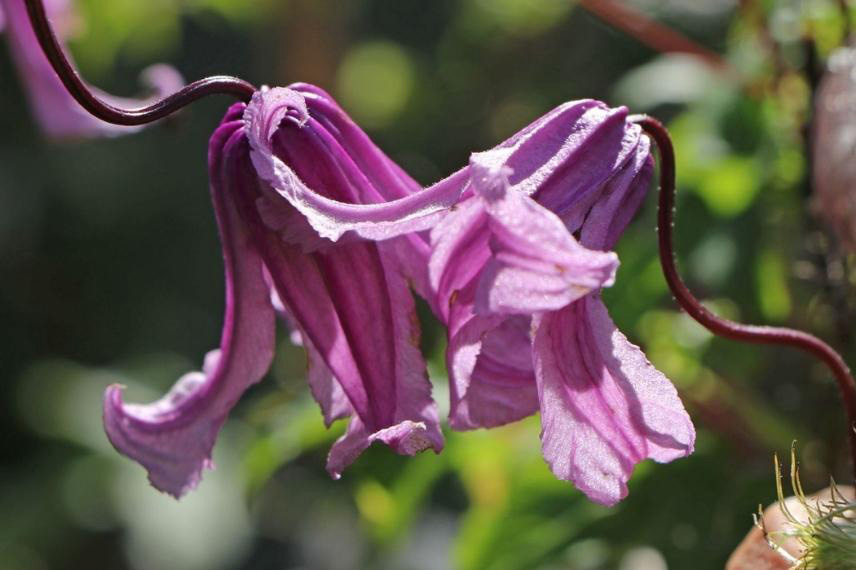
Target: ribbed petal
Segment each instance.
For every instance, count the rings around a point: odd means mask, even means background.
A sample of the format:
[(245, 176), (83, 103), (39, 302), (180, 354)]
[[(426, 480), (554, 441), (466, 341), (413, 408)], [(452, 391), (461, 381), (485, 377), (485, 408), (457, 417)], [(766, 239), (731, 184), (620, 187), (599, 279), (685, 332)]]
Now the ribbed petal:
[(288, 312), (274, 286), (268, 272), (265, 271), (266, 280), (271, 286), (271, 298), (272, 304), (278, 315), (286, 323), (290, 330), (290, 339), (292, 343), (305, 349), (307, 354), (307, 375), (311, 393), (321, 409), (327, 428), (336, 420), (350, 416), (352, 409), (346, 395), (321, 355), (308, 338), (300, 329), (299, 324)]
[(581, 100), (566, 103), (552, 110), (495, 148), (508, 154), (505, 164), (513, 171), (508, 177), (513, 189), (521, 193), (532, 196), (542, 205), (558, 215), (572, 232), (576, 231), (604, 183), (631, 158), (641, 136), (641, 127), (626, 122), (627, 108), (610, 108), (598, 101)]
[[(423, 360), (418, 348), (418, 323), (405, 276), (419, 289), (427, 293), (427, 240), (415, 234), (396, 237), (397, 233), (429, 226), (411, 221), (425, 214), (413, 197), (423, 195), (418, 184), (392, 163), (321, 89), (299, 83), (292, 88), (266, 90), (256, 94), (244, 113), (245, 131), (253, 149), (253, 162), (262, 181), (256, 207), (267, 231), (263, 239), (263, 255), (277, 293), (310, 351), (310, 361), (317, 372), (309, 381), (328, 422), (348, 412), (352, 417), (347, 434), (332, 447), (327, 468), (335, 478), (373, 441), (383, 441), (400, 453), (411, 454), (430, 447), (440, 451), (442, 440)], [(444, 183), (453, 193), (444, 190), (452, 201), (464, 188), (454, 176)], [(392, 238), (378, 244), (365, 238)]]
[[(141, 128), (115, 125), (97, 119), (82, 108), (67, 91), (47, 60), (30, 25), (24, 0), (0, 0), (7, 21), (6, 32), (17, 69), (25, 86), (34, 113), (44, 132), (53, 138), (72, 138), (121, 135), (137, 131)], [(92, 88), (97, 95), (111, 104), (125, 108), (139, 108), (180, 89), (185, 82), (174, 68), (161, 64), (146, 69), (142, 75), (143, 81), (153, 92), (151, 99), (132, 99), (115, 97)], [(59, 0), (46, 2), (46, 8), (59, 38), (63, 39), (73, 17), (71, 2)]]
[[(382, 373), (389, 376), (384, 382), (388, 386), (380, 389), (394, 392), (393, 420), (387, 424), (371, 425), (362, 417), (352, 418), (348, 432), (331, 448), (327, 468), (332, 476), (338, 478), (345, 467), (351, 463), (363, 449), (375, 441), (383, 441), (399, 454), (412, 455), (430, 448), (438, 453), (442, 450), (444, 442), (440, 429), (436, 405), (431, 397), (431, 388), (419, 346), (419, 325), (412, 297), (403, 278), (389, 263), (390, 255), (383, 250), (387, 244), (379, 244), (380, 258), (386, 281), (386, 298), (383, 302), (389, 303), (391, 322), (373, 325), (383, 327), (387, 344), (372, 348), (380, 353), (394, 351), (392, 369)], [(364, 331), (371, 326), (363, 321), (362, 326)], [(353, 302), (358, 303), (360, 299), (355, 298)]]
[(330, 95), (318, 87), (303, 83), (295, 83), (288, 87), (304, 96), (308, 112), (327, 132), (334, 133), (341, 147), (368, 183), (360, 186), (366, 193), (358, 203), (379, 203), (406, 197), (422, 190), (422, 186), (412, 178), (384, 154), (338, 105)]
[[(356, 140), (351, 129), (347, 137), (340, 137), (341, 130), (329, 131), (330, 120), (343, 121), (343, 115), (331, 118), (323, 115), (324, 106), (316, 101), (322, 91), (311, 92), (301, 85), (302, 92), (284, 88), (266, 89), (255, 94), (244, 115), (246, 129), (252, 149), (252, 160), (260, 177), (273, 187), (294, 207), (302, 213), (319, 235), (334, 241), (350, 230), (367, 239), (387, 239), (406, 233), (428, 229), (434, 225), (445, 210), (459, 198), (462, 189), (453, 178), (442, 181), (427, 189), (417, 192), (405, 188), (391, 192), (371, 188), (377, 180), (397, 174), (392, 170), (367, 176), (365, 169), (376, 169), (366, 156), (374, 154), (374, 161), (388, 160), (367, 138)], [(314, 170), (308, 167), (313, 153), (327, 156)], [(318, 179), (312, 182), (304, 179), (312, 171)], [(354, 145), (357, 149), (343, 148), (343, 144)], [(282, 137), (292, 137), (293, 145)], [(396, 192), (404, 196), (391, 199)], [(307, 167), (302, 168), (298, 161), (306, 163)], [(279, 128), (283, 120), (289, 124)], [(310, 109), (307, 97), (312, 100)]]
[(594, 501), (606, 505), (614, 504), (627, 495), (627, 482), (636, 463), (648, 457), (662, 463), (687, 455), (693, 451), (695, 432), (672, 384), (649, 363), (639, 348), (631, 344), (614, 326), (598, 296), (590, 295), (560, 310), (535, 318), (537, 327), (534, 339), (534, 358), (542, 420), (542, 453), (557, 478), (570, 481)]
[(208, 354), (202, 371), (189, 373), (180, 379), (169, 393), (157, 402), (146, 405), (125, 404), (122, 400), (122, 386), (110, 386), (105, 394), (104, 422), (108, 437), (117, 450), (140, 463), (148, 470), (151, 483), (157, 488), (177, 497), (196, 486), (204, 466), (209, 468), (212, 448), (218, 432), (229, 412), (243, 392), (265, 374), (273, 357), (274, 343), (274, 312), (263, 274), (262, 261), (252, 235), (239, 213), (241, 206), (235, 199), (255, 183), (248, 161), (246, 143), (239, 120), (240, 106), (235, 106), (212, 137), (209, 148), (209, 163), (212, 197), (221, 235), (226, 277), (226, 309), (220, 349)]
[(437, 451), (442, 450), (442, 439), (423, 360), (418, 348), (419, 331), (412, 298), (403, 277), (390, 265), (390, 253), (384, 250), (386, 245), (367, 242), (342, 243), (326, 251), (308, 254), (270, 234), (263, 247), (264, 258), (280, 298), (300, 328), (304, 341), (310, 343), (317, 357), (332, 375), (333, 385), (317, 385), (312, 388), (328, 419), (334, 417), (341, 408), (334, 392), (324, 392), (339, 386), (347, 396), (353, 416), (347, 436), (332, 448), (328, 469), (335, 478), (374, 440), (384, 441), (400, 453), (411, 454), (430, 447)]
[(437, 299), (438, 315), (445, 324), (450, 325), (450, 310), (462, 290), (478, 279), (480, 273), (490, 258), (488, 215), (481, 200), (473, 196), (459, 204), (437, 224), (431, 233), (431, 256), (429, 262), (429, 271), (430, 283)]
[(598, 105), (589, 109), (572, 126), (553, 121), (544, 127), (545, 137), (551, 135), (557, 146), (561, 140), (559, 156), (564, 157), (558, 162), (551, 162), (552, 170), (543, 177), (535, 181), (537, 189), (533, 197), (543, 206), (559, 216), (571, 232), (576, 232), (585, 218), (590, 207), (601, 195), (605, 184), (632, 159), (639, 141), (644, 139), (640, 126), (627, 122), (627, 111), (624, 107), (610, 108), (598, 102)]
[(608, 182), (587, 215), (580, 231), (580, 243), (587, 247), (598, 249), (609, 249), (615, 246), (621, 235), (636, 213), (650, 189), (654, 168), (654, 164), (650, 152), (650, 142), (647, 137), (640, 137), (632, 157)]

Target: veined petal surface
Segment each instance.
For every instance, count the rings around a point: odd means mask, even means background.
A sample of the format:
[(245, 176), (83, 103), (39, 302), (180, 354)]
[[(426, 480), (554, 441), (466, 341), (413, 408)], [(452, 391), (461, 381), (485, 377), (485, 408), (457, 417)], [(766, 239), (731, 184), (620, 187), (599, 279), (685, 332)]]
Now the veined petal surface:
[(590, 295), (560, 310), (537, 317), (534, 341), (534, 359), (542, 422), (542, 453), (557, 478), (570, 481), (594, 501), (606, 505), (614, 504), (627, 495), (627, 484), (635, 464), (646, 458), (666, 462), (691, 454), (695, 438), (694, 429), (673, 385), (649, 363), (639, 348), (631, 344), (612, 322), (598, 295)]

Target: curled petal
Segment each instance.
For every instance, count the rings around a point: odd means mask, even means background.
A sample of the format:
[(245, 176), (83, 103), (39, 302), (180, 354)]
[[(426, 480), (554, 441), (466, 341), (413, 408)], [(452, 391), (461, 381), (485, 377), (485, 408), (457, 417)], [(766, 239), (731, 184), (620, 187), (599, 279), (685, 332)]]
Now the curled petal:
[(204, 467), (209, 467), (212, 448), (218, 432), (229, 412), (243, 392), (265, 374), (273, 357), (274, 343), (274, 311), (270, 300), (269, 289), (263, 278), (263, 264), (251, 234), (238, 213), (241, 208), (235, 202), (244, 185), (253, 184), (240, 122), (226, 120), (212, 136), (209, 152), (212, 197), (221, 235), (226, 275), (226, 315), (219, 350), (209, 353), (202, 371), (184, 375), (163, 399), (148, 405), (124, 404), (121, 386), (110, 386), (105, 394), (104, 423), (108, 437), (117, 450), (140, 463), (148, 470), (151, 483), (157, 488), (176, 497), (195, 487)]
[(488, 214), (489, 242), (492, 255), (481, 276), (476, 297), (476, 313), (516, 313), (531, 314), (560, 308), (595, 289), (612, 285), (618, 264), (616, 253), (593, 251), (581, 246), (568, 231), (558, 216), (541, 206), (531, 198), (510, 188), (507, 179), (510, 169), (504, 162), (491, 160), (496, 151), (474, 155), (471, 161), (472, 183), (477, 194), (482, 197)]
[(442, 449), (442, 436), (434, 426), (429, 426), (424, 422), (416, 422), (409, 420), (405, 420), (387, 428), (372, 432), (364, 426), (358, 417), (353, 417), (345, 434), (335, 442), (330, 451), (327, 462), (327, 470), (334, 479), (339, 479), (344, 469), (356, 460), (365, 449), (375, 442), (382, 442), (390, 447), (400, 454), (411, 456), (430, 448), (438, 452)]
[(560, 216), (571, 231), (576, 231), (590, 205), (605, 182), (630, 159), (641, 136), (641, 127), (627, 122), (627, 108), (610, 108), (598, 101), (580, 100), (563, 104), (546, 114), (494, 149), (506, 153), (505, 165), (513, 171), (509, 178), (510, 185), (518, 192), (533, 197), (542, 205)]
[(408, 196), (422, 190), (422, 186), (412, 178), (393, 161), (388, 158), (350, 118), (338, 105), (330, 95), (318, 87), (303, 83), (291, 84), (290, 88), (304, 95), (309, 113), (328, 131), (335, 134), (355, 165), (365, 176), (369, 183), (367, 187), (369, 194), (363, 197), (360, 203), (373, 203), (389, 201)]
[[(375, 154), (374, 161), (389, 161), (367, 138), (341, 138), (338, 131), (332, 132), (327, 129), (331, 119), (322, 115), (316, 119), (307, 102), (307, 97), (313, 99), (321, 96), (302, 87), (303, 92), (284, 88), (274, 88), (257, 92), (247, 107), (244, 120), (252, 151), (251, 156), (259, 176), (306, 217), (311, 226), (323, 237), (335, 241), (345, 232), (352, 231), (368, 239), (387, 239), (406, 233), (428, 229), (436, 223), (443, 211), (456, 201), (463, 189), (454, 176), (417, 193), (403, 190), (393, 192), (397, 197), (375, 187), (374, 179), (385, 175), (371, 172), (376, 165), (366, 170), (358, 163), (369, 154)], [(279, 137), (301, 136), (298, 148), (287, 161), (280, 154), (289, 150), (288, 140)], [(308, 160), (307, 151), (315, 151), (322, 159), (302, 168), (293, 162), (297, 160)], [(287, 129), (276, 130), (289, 116), (294, 124)], [(315, 186), (303, 179), (311, 174), (319, 179)], [(316, 104), (311, 109), (320, 114), (324, 106)], [(388, 167), (386, 174), (393, 171), (401, 177), (402, 171)], [(356, 149), (344, 148), (343, 144), (355, 145)], [(292, 127), (299, 131), (290, 133)]]
[(307, 352), (308, 365), (308, 380), (311, 393), (321, 409), (325, 424), (328, 428), (335, 421), (352, 415), (352, 408), (346, 394), (319, 352), (310, 341), (306, 340), (303, 344)]
[(627, 482), (636, 463), (646, 458), (666, 462), (688, 455), (693, 449), (695, 434), (692, 424), (672, 384), (650, 364), (638, 347), (633, 345), (616, 329), (598, 296), (590, 295), (560, 310), (535, 318), (534, 358), (542, 418), (542, 453), (557, 478), (570, 481), (594, 501), (606, 505), (614, 504), (627, 495)]
[[(55, 138), (71, 138), (120, 135), (138, 131), (141, 127), (131, 127), (110, 124), (94, 117), (81, 107), (67, 91), (44, 54), (29, 21), (24, 0), (0, 0), (0, 5), (7, 21), (6, 31), (16, 66), (27, 91), (34, 114), (46, 134)], [(135, 99), (115, 97), (94, 88), (90, 89), (108, 103), (125, 108), (141, 107), (176, 91), (183, 86), (184, 81), (174, 68), (161, 64), (146, 69), (142, 75), (143, 82), (155, 92), (150, 99)], [(58, 35), (62, 39), (67, 36), (74, 23), (74, 17), (71, 3), (63, 0), (46, 1), (46, 8)]]

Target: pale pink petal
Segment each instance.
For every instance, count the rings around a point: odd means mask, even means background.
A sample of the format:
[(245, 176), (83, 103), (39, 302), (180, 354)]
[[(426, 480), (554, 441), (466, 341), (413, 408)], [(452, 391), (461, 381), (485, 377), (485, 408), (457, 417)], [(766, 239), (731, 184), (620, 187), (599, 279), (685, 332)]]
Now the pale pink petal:
[(495, 427), (527, 417), (538, 410), (538, 401), (532, 359), (530, 333), (530, 318), (522, 316), (482, 316), (474, 315), (450, 337), (447, 355), (448, 362), (451, 404), (449, 422), (452, 429), (461, 430)]
[(581, 246), (568, 231), (557, 216), (528, 197), (509, 187), (507, 176), (512, 172), (502, 158), (504, 150), (473, 154), (470, 165), (473, 189), (482, 199), (488, 215), (489, 245), (492, 254), (482, 273), (476, 297), (476, 313), (514, 313), (531, 314), (560, 308), (595, 289), (612, 285), (618, 264), (617, 255), (613, 252), (593, 251)]
[(627, 495), (627, 483), (636, 464), (646, 458), (667, 462), (691, 454), (696, 433), (673, 385), (649, 363), (639, 348), (633, 345), (616, 329), (598, 296), (592, 294), (560, 310), (537, 317), (534, 341), (534, 358), (542, 418), (542, 452), (552, 471), (558, 478), (570, 481), (591, 499), (605, 505), (614, 504)]

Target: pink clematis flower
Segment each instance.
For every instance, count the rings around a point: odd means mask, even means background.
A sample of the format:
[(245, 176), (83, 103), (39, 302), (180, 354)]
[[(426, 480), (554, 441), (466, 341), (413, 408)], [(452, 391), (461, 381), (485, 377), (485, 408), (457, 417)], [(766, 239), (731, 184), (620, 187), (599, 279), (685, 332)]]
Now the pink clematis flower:
[[(52, 138), (63, 139), (119, 135), (137, 131), (142, 127), (129, 127), (110, 124), (94, 117), (82, 108), (66, 90), (44, 54), (30, 25), (24, 0), (0, 0), (0, 31), (4, 31), (8, 39), (12, 56), (27, 92), (33, 112), (44, 132)], [(142, 74), (143, 81), (153, 93), (151, 99), (138, 100), (116, 97), (93, 88), (89, 89), (109, 103), (124, 108), (138, 108), (181, 89), (184, 83), (179, 73), (168, 65), (158, 64), (145, 69)], [(75, 26), (75, 17), (71, 0), (47, 0), (45, 4), (60, 40), (67, 39)]]
[(648, 188), (653, 167), (648, 142), (637, 125), (627, 122), (626, 109), (611, 109), (596, 101), (577, 101), (560, 106), (492, 150), (472, 155), (464, 200), (432, 230), (429, 269), (438, 315), (448, 328), (449, 343), (447, 355), (451, 392), (450, 424), (454, 429), (492, 428), (541, 411), (543, 453), (556, 477), (572, 482), (594, 501), (611, 506), (627, 494), (626, 484), (636, 463), (648, 457), (664, 463), (692, 452), (695, 432), (672, 384), (615, 328), (599, 296), (599, 288), (612, 284), (618, 258), (610, 251), (638, 208)]
[(309, 354), (309, 384), (327, 423), (350, 415), (347, 433), (331, 447), (327, 470), (336, 478), (371, 442), (382, 441), (399, 453), (411, 455), (428, 448), (440, 452), (443, 442), (424, 362), (418, 347), (419, 331), (412, 298), (399, 261), (412, 246), (406, 234), (429, 228), (459, 197), (460, 190), (453, 180), (424, 190), (386, 157), (321, 89), (304, 85), (258, 91), (250, 103), (232, 106), (209, 142), (209, 169), (212, 196), (223, 245), (227, 285), (226, 316), (219, 350), (208, 353), (202, 371), (186, 374), (163, 399), (148, 405), (124, 404), (120, 386), (111, 386), (105, 394), (104, 423), (109, 438), (117, 450), (143, 464), (154, 487), (178, 497), (197, 484), (203, 467), (208, 467), (216, 435), (240, 395), (267, 372), (274, 352), (274, 313), (281, 312), (296, 329)]

